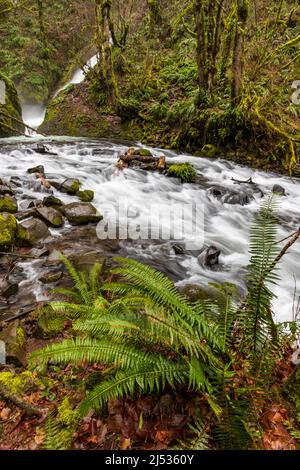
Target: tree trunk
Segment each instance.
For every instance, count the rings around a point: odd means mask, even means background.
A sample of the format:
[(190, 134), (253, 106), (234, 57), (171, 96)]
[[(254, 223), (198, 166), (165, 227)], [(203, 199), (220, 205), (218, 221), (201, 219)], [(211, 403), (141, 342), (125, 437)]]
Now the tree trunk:
[(109, 94), (113, 104), (117, 106), (119, 99), (119, 93), (114, 68), (112, 50), (112, 36), (110, 26), (112, 22), (111, 15), (112, 0), (96, 0), (95, 8), (96, 6), (96, 42), (99, 58), (99, 62), (100, 80)]
[(46, 35), (45, 24), (44, 19), (44, 15), (43, 0), (37, 0), (38, 12), (39, 24), (41, 40), (43, 45), (44, 50), (43, 53), (45, 59), (48, 60), (49, 58), (48, 43)]
[(204, 8), (202, 0), (195, 0), (194, 5), (194, 11), (196, 31), (197, 43), (196, 51), (196, 55), (198, 74), (198, 82), (200, 95), (207, 92), (208, 88), (207, 60), (207, 49), (205, 31), (205, 15)]
[(232, 103), (234, 107), (240, 102), (242, 94), (243, 80), (244, 58), (244, 46), (245, 32), (248, 16), (248, 9), (249, 7), (248, 0), (237, 0), (237, 17), (236, 22), (234, 43), (233, 50), (233, 65), (232, 90), (231, 94), (232, 98)]

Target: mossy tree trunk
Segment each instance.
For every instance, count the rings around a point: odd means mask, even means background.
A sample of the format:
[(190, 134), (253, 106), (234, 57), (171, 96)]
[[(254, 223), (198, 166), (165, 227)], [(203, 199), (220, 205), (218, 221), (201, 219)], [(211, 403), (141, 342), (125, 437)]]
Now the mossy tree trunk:
[(235, 33), (233, 49), (232, 79), (231, 93), (232, 101), (232, 105), (235, 106), (240, 102), (242, 95), (243, 81), (244, 59), (244, 51), (245, 35), (249, 10), (249, 4), (248, 0), (236, 0), (236, 9), (237, 13), (236, 18)]
[(40, 33), (41, 39), (43, 46), (43, 55), (47, 62), (49, 58), (49, 53), (48, 42), (46, 34), (45, 24), (44, 17), (44, 7), (43, 0), (37, 0), (38, 14)]
[(160, 4), (159, 0), (147, 0), (147, 2), (149, 13), (149, 20), (151, 32), (153, 32), (156, 26), (159, 26), (161, 23), (161, 11)]
[(99, 59), (99, 69), (100, 81), (104, 88), (108, 93), (113, 104), (117, 106), (119, 99), (119, 91), (114, 69), (112, 45), (112, 36), (111, 32), (112, 26), (112, 15), (111, 17), (112, 0), (95, 0), (96, 28), (96, 43)]
[[(196, 50), (196, 55), (198, 74), (199, 94), (202, 98), (206, 96), (208, 104), (213, 104), (214, 100), (215, 78), (217, 70), (217, 60), (220, 48), (223, 27), (224, 5), (225, 0), (194, 0), (193, 4), (195, 23), (195, 34), (197, 43)], [(200, 99), (199, 103), (204, 102)]]

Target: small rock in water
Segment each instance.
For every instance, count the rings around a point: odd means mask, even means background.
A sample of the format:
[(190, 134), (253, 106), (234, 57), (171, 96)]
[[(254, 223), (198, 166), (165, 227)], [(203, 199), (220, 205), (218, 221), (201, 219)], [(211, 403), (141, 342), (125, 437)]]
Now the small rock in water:
[(15, 218), (19, 221), (20, 221), (24, 220), (28, 218), (37, 216), (36, 209), (31, 209), (27, 210), (21, 211), (15, 214)]
[(5, 185), (0, 185), (0, 195), (9, 195), (13, 196), (15, 195), (15, 191), (9, 186)]
[(30, 254), (35, 258), (41, 258), (49, 255), (50, 252), (49, 251), (47, 248), (43, 247), (44, 248), (34, 248), (32, 249)]
[(44, 176), (45, 176), (45, 171), (44, 166), (40, 165), (37, 166), (29, 169), (27, 171), (28, 174), (38, 174)]
[(12, 176), (10, 179), (10, 183), (17, 187), (22, 187), (22, 183), (20, 178), (16, 176)]
[(63, 276), (63, 272), (59, 271), (61, 272), (51, 272), (47, 273), (40, 278), (39, 279), (40, 282), (44, 284), (47, 284), (54, 283), (60, 280)]
[(70, 195), (76, 195), (76, 194), (80, 189), (81, 184), (79, 180), (77, 179), (66, 179), (61, 185), (60, 190)]
[(37, 144), (37, 145), (32, 147), (32, 150), (37, 153), (44, 155), (57, 155), (57, 153), (53, 152), (50, 151), (45, 145), (41, 144)]
[(10, 283), (9, 281), (2, 281), (0, 284), (0, 297), (7, 299), (17, 294), (19, 288), (18, 284), (14, 283)]
[(204, 250), (198, 257), (198, 259), (199, 263), (210, 268), (218, 265), (219, 263), (219, 257), (221, 253), (219, 249), (214, 246), (210, 246), (210, 247)]
[(180, 245), (176, 244), (172, 246), (173, 249), (176, 255), (180, 255), (184, 254), (184, 248)]
[(52, 207), (56, 209), (59, 208), (63, 207), (64, 203), (59, 199), (53, 196), (48, 196), (43, 199), (43, 205), (47, 207)]
[(40, 207), (36, 209), (37, 214), (49, 225), (52, 227), (57, 228), (61, 227), (63, 225), (64, 221), (63, 217), (61, 213), (55, 209), (50, 207)]
[(90, 223), (96, 223), (102, 220), (103, 217), (91, 203), (75, 203), (77, 202), (66, 205), (64, 209), (65, 216), (72, 225), (78, 225)]
[(283, 196), (287, 195), (286, 194), (285, 188), (278, 184), (275, 184), (273, 187), (272, 192), (279, 195)]

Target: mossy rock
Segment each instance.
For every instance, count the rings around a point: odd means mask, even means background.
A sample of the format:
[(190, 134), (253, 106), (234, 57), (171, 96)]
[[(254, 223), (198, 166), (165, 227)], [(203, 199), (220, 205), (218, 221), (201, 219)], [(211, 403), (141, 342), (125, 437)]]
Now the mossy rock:
[(189, 163), (183, 163), (181, 164), (175, 164), (170, 166), (168, 170), (168, 176), (173, 177), (179, 178), (180, 179), (182, 183), (190, 183), (194, 182), (197, 175), (197, 174), (193, 166)]
[(15, 198), (9, 195), (3, 195), (5, 196), (0, 196), (0, 213), (4, 212), (11, 213), (16, 213), (18, 211), (18, 207), (17, 202)]
[(36, 243), (46, 238), (49, 234), (48, 227), (44, 222), (39, 219), (35, 218), (31, 218), (27, 220), (18, 225), (17, 234), (17, 241), (20, 246), (28, 247), (32, 247)]
[(76, 195), (81, 201), (86, 202), (92, 202), (94, 198), (94, 192), (91, 190), (85, 190), (81, 191), (78, 191), (76, 194)]
[(204, 158), (216, 158), (218, 155), (218, 151), (217, 147), (211, 144), (207, 144), (203, 146), (201, 150), (197, 155), (198, 155)]
[(24, 125), (22, 123), (22, 113), (21, 106), (19, 100), (17, 91), (12, 81), (0, 72), (0, 82), (4, 82), (5, 86), (5, 103), (0, 102), (0, 138), (4, 137), (8, 137), (24, 133), (25, 129)]
[(2, 213), (4, 214), (0, 214), (0, 251), (4, 252), (8, 251), (13, 247), (15, 239), (17, 228), (17, 222), (14, 216), (10, 214), (6, 213)]
[(65, 192), (70, 195), (75, 195), (79, 192), (81, 185), (80, 181), (76, 179), (68, 179), (64, 181), (61, 186), (61, 190)]
[(142, 148), (143, 149), (136, 149), (133, 153), (133, 155), (136, 155), (148, 157), (148, 156), (151, 157), (153, 156), (150, 150)]

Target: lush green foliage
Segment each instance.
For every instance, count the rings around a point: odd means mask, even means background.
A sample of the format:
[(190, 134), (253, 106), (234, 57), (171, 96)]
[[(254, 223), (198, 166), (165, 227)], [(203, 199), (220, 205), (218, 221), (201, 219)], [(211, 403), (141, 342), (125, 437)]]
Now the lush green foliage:
[[(75, 292), (63, 292), (75, 298), (75, 303), (65, 302), (53, 302), (50, 307), (54, 312), (65, 315), (73, 321), (74, 338), (50, 345), (32, 355), (33, 364), (47, 365), (49, 360), (59, 364), (103, 363), (110, 367), (108, 375), (104, 373), (103, 380), (84, 398), (79, 411), (83, 416), (91, 409), (99, 409), (106, 405), (108, 400), (148, 393), (162, 393), (167, 387), (183, 393), (187, 390), (195, 392), (204, 398), (211, 410), (210, 416), (214, 421), (214, 437), (219, 446), (226, 449), (240, 449), (258, 445), (260, 433), (259, 422), (262, 399), (270, 395), (270, 386), (276, 362), (281, 356), (280, 338), (286, 334), (272, 322), (271, 305), (272, 294), (268, 286), (276, 281), (275, 269), (278, 260), (275, 236), (275, 218), (272, 200), (267, 201), (257, 216), (252, 230), (248, 296), (240, 306), (236, 307), (233, 301), (233, 286), (226, 284), (220, 288), (223, 295), (223, 302), (203, 301), (191, 303), (177, 291), (172, 282), (161, 273), (134, 260), (117, 258), (118, 267), (111, 269), (116, 281), (100, 285), (99, 280), (100, 265), (94, 268), (88, 282), (82, 273), (77, 273), (68, 260), (64, 259), (75, 285)], [(206, 437), (200, 424), (195, 426), (204, 440), (199, 439), (204, 445)], [(202, 446), (196, 439), (195, 445)]]

